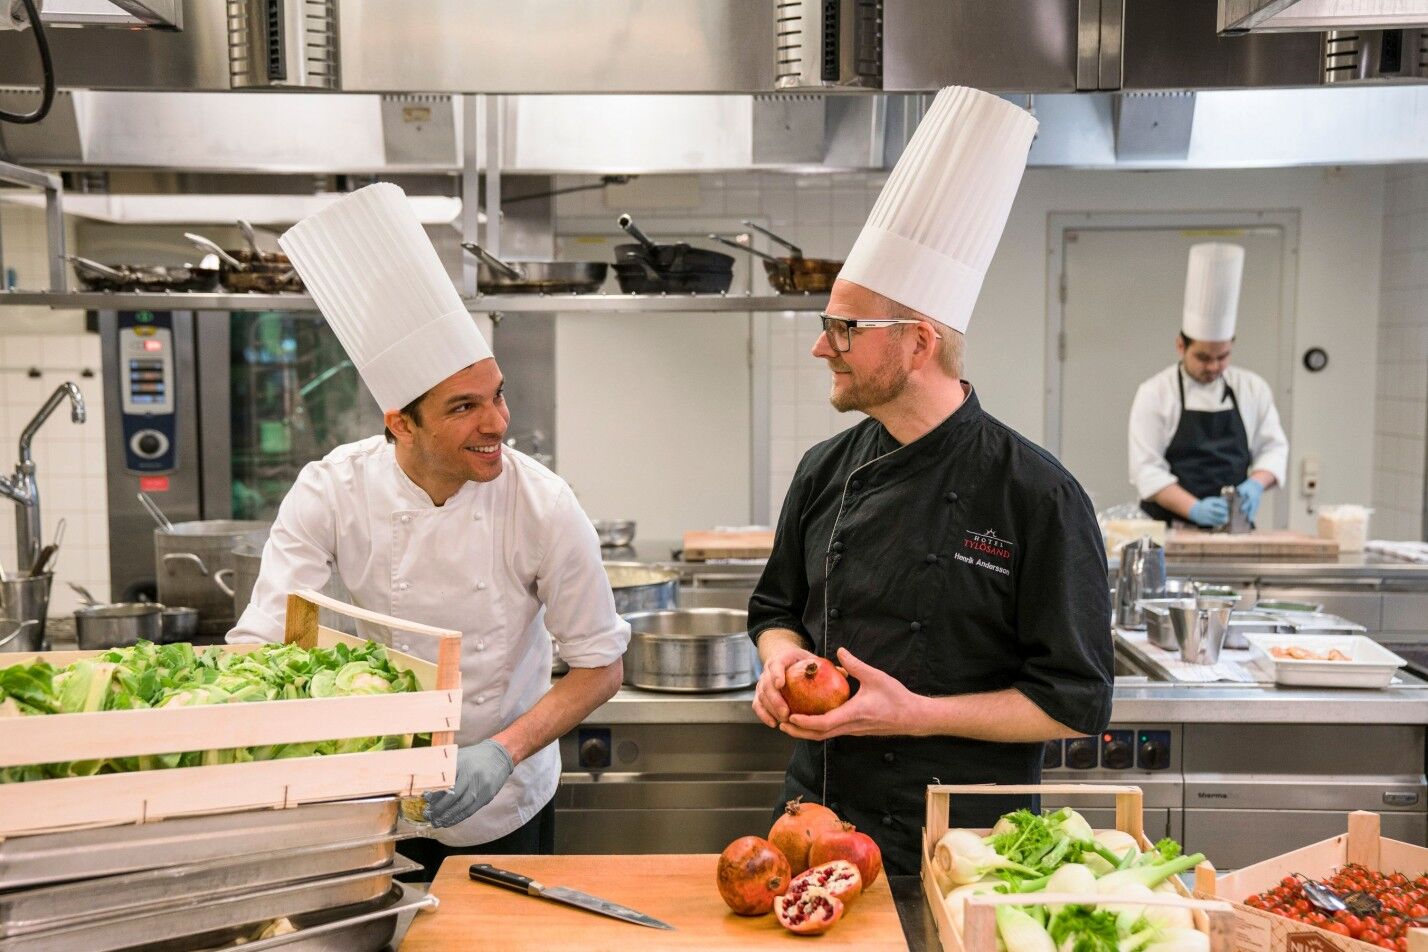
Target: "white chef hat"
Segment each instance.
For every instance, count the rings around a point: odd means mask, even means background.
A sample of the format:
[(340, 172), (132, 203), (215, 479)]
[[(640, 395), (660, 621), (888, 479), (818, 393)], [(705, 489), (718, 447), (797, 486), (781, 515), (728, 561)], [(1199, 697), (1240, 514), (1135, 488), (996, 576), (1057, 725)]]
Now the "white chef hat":
[(963, 86), (941, 89), (896, 165), (838, 277), (856, 283), (962, 332), (966, 329), (986, 271), (998, 243), (1024, 170), (1038, 121), (1026, 111), (994, 95)]
[(493, 355), (473, 321), (402, 190), (389, 182), (364, 187), (297, 223), (278, 240), (383, 411), (401, 408), (462, 368)]
[(1246, 249), (1239, 245), (1219, 242), (1192, 245), (1189, 252), (1182, 324), (1182, 333), (1191, 340), (1217, 342), (1230, 341), (1235, 337), (1239, 296)]

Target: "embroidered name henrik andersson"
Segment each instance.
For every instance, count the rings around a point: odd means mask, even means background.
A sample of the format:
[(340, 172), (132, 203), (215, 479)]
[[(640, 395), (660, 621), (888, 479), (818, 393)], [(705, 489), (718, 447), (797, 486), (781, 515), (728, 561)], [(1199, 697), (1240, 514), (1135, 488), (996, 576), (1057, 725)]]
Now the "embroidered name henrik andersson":
[(997, 562), (1008, 562), (1012, 555), (1011, 550), (1013, 543), (1000, 539), (993, 528), (984, 532), (966, 531), (962, 545), (965, 552), (954, 552), (954, 559), (1005, 575), (1010, 575), (1009, 566)]

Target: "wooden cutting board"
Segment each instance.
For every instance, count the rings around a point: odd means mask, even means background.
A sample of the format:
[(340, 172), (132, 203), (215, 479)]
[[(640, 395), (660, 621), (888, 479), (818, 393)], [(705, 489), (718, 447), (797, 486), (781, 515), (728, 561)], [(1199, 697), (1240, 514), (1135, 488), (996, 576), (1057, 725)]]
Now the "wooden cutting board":
[(1300, 560), (1336, 560), (1339, 553), (1336, 542), (1289, 530), (1268, 530), (1237, 534), (1215, 533), (1190, 529), (1171, 529), (1167, 535), (1166, 554), (1168, 559), (1206, 557), (1249, 558), (1274, 558)]
[(754, 558), (767, 558), (771, 553), (774, 537), (773, 530), (742, 532), (720, 532), (700, 530), (685, 532), (683, 542), (683, 558), (687, 561), (705, 561), (713, 559)]
[[(811, 937), (789, 934), (771, 915), (751, 918), (733, 915), (720, 898), (715, 884), (716, 854), (682, 854), (676, 855), (458, 856), (445, 860), (431, 889), (441, 902), (436, 910), (419, 914), (401, 945), (402, 952), (467, 952), (477, 948), (629, 952), (674, 949), (807, 949)], [(813, 943), (820, 950), (907, 950), (906, 942), (885, 876), (880, 876), (870, 889), (854, 902), (843, 920)], [(468, 866), (483, 861), (533, 878), (546, 885), (571, 887), (630, 907), (675, 926), (674, 932), (639, 926), (469, 879)]]

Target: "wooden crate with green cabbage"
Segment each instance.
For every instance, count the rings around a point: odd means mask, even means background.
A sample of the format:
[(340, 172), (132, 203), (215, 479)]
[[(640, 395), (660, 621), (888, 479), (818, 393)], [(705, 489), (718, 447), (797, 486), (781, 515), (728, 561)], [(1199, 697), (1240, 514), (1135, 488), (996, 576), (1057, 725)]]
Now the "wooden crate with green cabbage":
[[(922, 873), (924, 892), (945, 952), (1053, 952), (1064, 948), (1080, 952), (1230, 952), (1233, 948), (1233, 911), (1227, 903), (1191, 899), (1179, 877), (1205, 858), (1199, 854), (1184, 857), (1175, 841), (1148, 842), (1143, 831), (1141, 790), (1137, 787), (1092, 785), (929, 786)], [(1116, 829), (1095, 831), (1077, 811), (1066, 807), (1039, 815), (1023, 809), (1003, 816), (991, 830), (949, 829), (950, 798), (976, 795), (1107, 796), (1116, 800)]]
[[(306, 590), (289, 596), (285, 643), (210, 646), (140, 644), (128, 648), (5, 656), (0, 674), (0, 838), (63, 829), (142, 822), (173, 816), (295, 806), (302, 803), (390, 794), (407, 796), (451, 786), (455, 769), (454, 733), (460, 718), (459, 632), (426, 626), (356, 608)], [(318, 625), (319, 606), (376, 626), (433, 640), (435, 663)]]

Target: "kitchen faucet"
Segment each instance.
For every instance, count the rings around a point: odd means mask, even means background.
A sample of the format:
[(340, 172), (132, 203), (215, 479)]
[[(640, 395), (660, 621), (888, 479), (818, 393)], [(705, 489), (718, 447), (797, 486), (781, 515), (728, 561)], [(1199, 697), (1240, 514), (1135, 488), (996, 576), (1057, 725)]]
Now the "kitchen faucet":
[(20, 510), (16, 523), (17, 563), (20, 573), (28, 573), (38, 555), (42, 541), (38, 488), (35, 478), (35, 466), (31, 453), (31, 443), (36, 433), (61, 402), (67, 397), (71, 403), (71, 418), (74, 423), (83, 423), (86, 418), (84, 399), (77, 385), (66, 381), (56, 389), (27, 424), (19, 437), (18, 450), (19, 458), (13, 476), (7, 477), (0, 476), (0, 495), (12, 500)]

